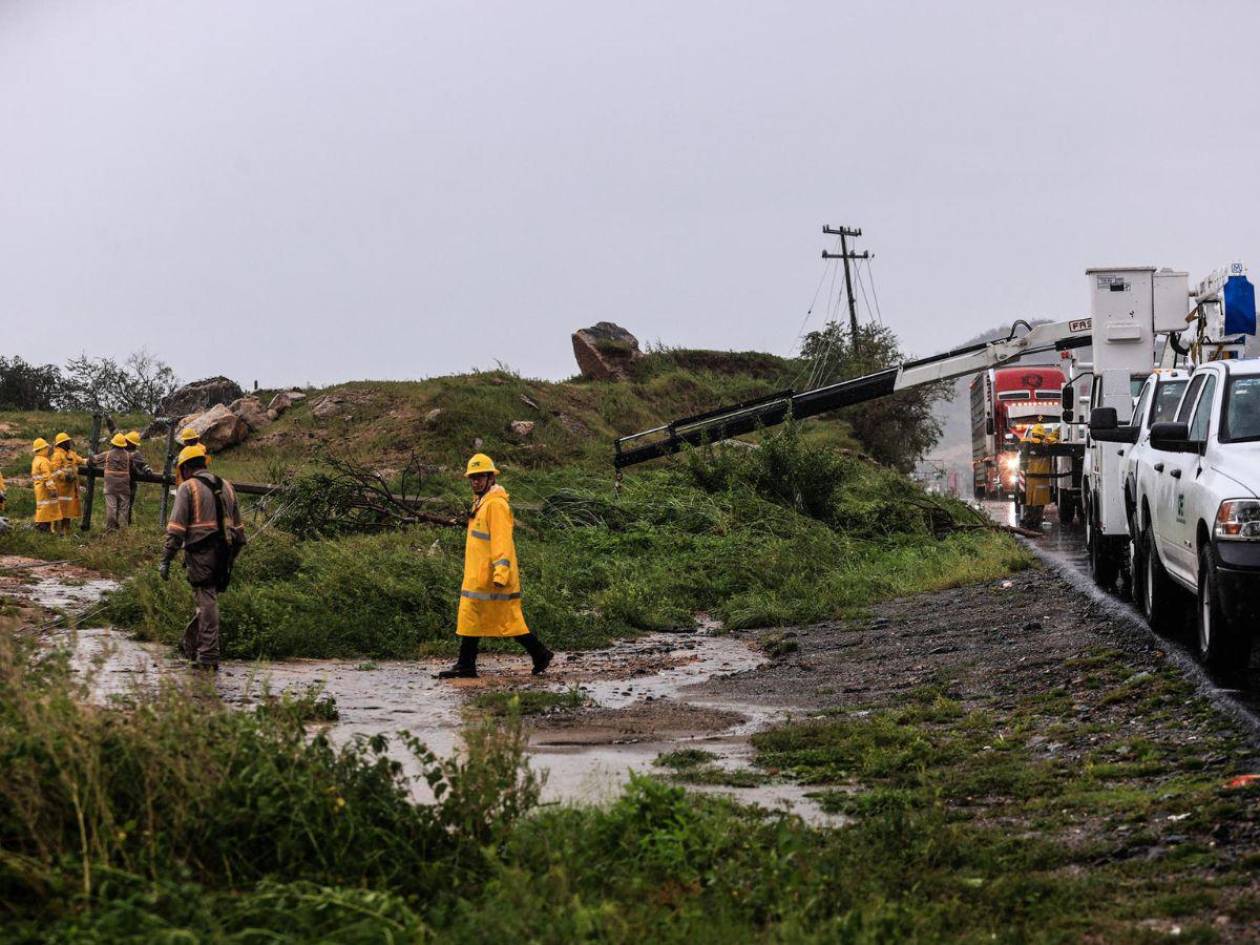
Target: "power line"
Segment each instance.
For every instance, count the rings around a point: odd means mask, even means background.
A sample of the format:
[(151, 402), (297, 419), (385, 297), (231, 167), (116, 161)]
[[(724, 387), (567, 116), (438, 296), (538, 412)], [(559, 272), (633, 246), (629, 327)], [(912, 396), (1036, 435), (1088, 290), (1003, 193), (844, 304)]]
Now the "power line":
[(875, 300), (876, 314), (882, 327), (884, 323), (883, 320), (874, 279), (873, 274), (873, 265), (869, 257), (867, 261), (868, 276), (871, 286), (872, 294)]

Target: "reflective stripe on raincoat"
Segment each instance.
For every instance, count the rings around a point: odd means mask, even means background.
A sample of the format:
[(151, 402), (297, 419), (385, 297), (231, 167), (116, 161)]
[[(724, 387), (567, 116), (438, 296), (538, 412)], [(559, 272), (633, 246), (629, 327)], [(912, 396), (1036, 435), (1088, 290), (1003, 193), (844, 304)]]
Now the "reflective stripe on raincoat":
[(86, 460), (72, 450), (57, 447), (53, 449), (51, 463), (56, 482), (56, 489), (61, 506), (60, 513), (62, 518), (78, 518), (81, 514), (78, 468)]
[(37, 455), (32, 459), (31, 474), (31, 482), (35, 497), (35, 511), (34, 522), (39, 523), (49, 523), (59, 521), (62, 517), (60, 500), (57, 493), (51, 459), (46, 456)]
[(458, 611), (457, 634), (464, 636), (516, 636), (530, 633), (522, 613), (520, 578), (513, 538), (513, 522), (508, 493), (497, 484), (476, 502), (467, 529), (464, 573)]

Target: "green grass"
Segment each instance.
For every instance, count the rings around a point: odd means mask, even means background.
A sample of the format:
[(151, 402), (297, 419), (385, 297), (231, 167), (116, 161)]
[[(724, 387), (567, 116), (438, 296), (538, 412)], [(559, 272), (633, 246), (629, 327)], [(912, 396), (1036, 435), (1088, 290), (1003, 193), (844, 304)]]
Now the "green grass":
[[(1038, 694), (1022, 698), (1014, 708), (965, 707), (938, 688), (922, 688), (896, 704), (872, 710), (840, 711), (754, 735), (757, 764), (772, 774), (819, 786), (814, 795), (824, 810), (853, 818), (845, 833), (856, 854), (870, 842), (871, 876), (858, 878), (883, 903), (901, 901), (917, 919), (906, 941), (935, 940), (922, 932), (940, 920), (935, 933), (950, 940), (982, 941), (989, 930), (1008, 941), (1065, 942), (1086, 938), (1111, 942), (1147, 942), (1141, 919), (1182, 919), (1184, 941), (1216, 941), (1211, 919), (1220, 912), (1245, 922), (1254, 900), (1223, 893), (1231, 884), (1253, 885), (1255, 873), (1211, 839), (1216, 826), (1225, 822), (1246, 835), (1260, 825), (1259, 791), (1230, 791), (1223, 786), (1230, 770), (1220, 760), (1239, 756), (1239, 743), (1175, 672), (1160, 670), (1129, 684), (1143, 688), (1143, 714), (1176, 705), (1181, 723), (1153, 737), (1125, 735), (1124, 726), (1107, 724), (1095, 735), (1087, 724), (1065, 731)], [(1113, 651), (1093, 654), (1068, 664), (1094, 670), (1103, 684), (1088, 697), (1099, 715), (1121, 705), (1111, 694), (1131, 676)], [(1090, 747), (1085, 762), (1039, 754), (1029, 739), (1053, 727), (1063, 739)], [(1180, 740), (1188, 726), (1197, 732), (1193, 744)], [(874, 839), (887, 838), (884, 854), (876, 853)], [(1162, 858), (1146, 857), (1148, 849), (1168, 849)], [(964, 903), (971, 916), (952, 912)]]
[[(697, 457), (680, 468), (646, 471), (629, 478), (615, 494), (609, 482), (570, 467), (503, 478), (515, 504), (526, 621), (550, 646), (566, 649), (598, 648), (618, 637), (691, 625), (696, 611), (710, 612), (730, 628), (790, 625), (843, 616), (884, 598), (995, 577), (1026, 565), (1029, 556), (1005, 536), (980, 529), (934, 537), (934, 521), (952, 506), (933, 505), (902, 477), (831, 448), (815, 448), (792, 428), (768, 436), (763, 448), (738, 461)], [(273, 528), (261, 532), (242, 555), (234, 585), (222, 598), (221, 611), (227, 657), (405, 657), (451, 650), (464, 541), (461, 529), (419, 528), (299, 542)], [(143, 566), (110, 601), (109, 617), (148, 639), (176, 642), (191, 608), (190, 591), (179, 579), (163, 584), (153, 569)], [(142, 558), (144, 538), (137, 536), (116, 552)], [(802, 470), (810, 470), (793, 494), (780, 489)], [(64, 541), (56, 550), (68, 554), (75, 544)], [(908, 499), (904, 507), (889, 502), (898, 494)], [(812, 471), (821, 464), (829, 475), (821, 479)]]
[[(834, 713), (757, 736), (761, 764), (821, 785), (823, 806), (853, 818), (844, 828), (819, 828), (648, 778), (636, 778), (606, 807), (538, 806), (538, 782), (523, 768), (525, 740), (512, 704), (466, 729), (462, 755), (441, 760), (403, 736), (436, 800), (416, 804), (402, 768), (381, 736), (338, 748), (306, 731), (312, 693), (268, 702), (260, 712), (231, 711), (195, 686), (186, 692), (171, 686), (104, 708), (87, 705), (65, 662), (0, 635), (0, 899), (6, 943), (337, 943), (498, 941), (897, 943), (1153, 941), (1147, 920), (1176, 921), (1186, 941), (1215, 941), (1211, 918), (1220, 913), (1241, 924), (1255, 918), (1254, 861), (1204, 841), (1225, 820), (1245, 838), (1257, 824), (1256, 791), (1225, 791), (1223, 769), (1200, 772), (1164, 742), (1120, 735), (1090, 743), (1103, 755), (1168, 758), (1166, 777), (1140, 776), (1120, 787), (1098, 779), (1085, 767), (1044, 763), (1028, 749), (1045, 701), (1028, 698), (1007, 713), (967, 707), (936, 686), (866, 714)], [(1155, 674), (1152, 697), (1181, 703), (1199, 736), (1193, 754), (1237, 753), (1232, 734), (1206, 734), (1218, 722), (1174, 680)], [(1085, 790), (1111, 793), (1117, 815), (1142, 817), (1128, 833), (1093, 826), (1082, 844), (1075, 829), (1111, 814), (1103, 808), (1077, 813), (1066, 803)], [(726, 781), (709, 781), (713, 756), (695, 748), (660, 757), (660, 766), (699, 783), (753, 783), (730, 771)], [(1167, 815), (1189, 813), (1172, 828), (1188, 839), (1156, 862), (1141, 854), (1166, 831)]]
[(706, 750), (698, 749), (680, 749), (659, 755), (653, 762), (655, 766), (668, 769), (668, 780), (683, 784), (703, 786), (721, 786), (741, 788), (755, 787), (766, 783), (769, 779), (764, 772), (746, 768), (726, 768), (715, 763), (718, 756)]

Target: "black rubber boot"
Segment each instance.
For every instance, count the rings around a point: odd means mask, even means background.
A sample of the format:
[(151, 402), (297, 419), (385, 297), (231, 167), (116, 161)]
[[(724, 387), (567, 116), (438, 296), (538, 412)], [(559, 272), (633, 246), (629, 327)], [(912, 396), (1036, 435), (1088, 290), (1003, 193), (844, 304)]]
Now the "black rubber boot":
[(466, 678), (477, 678), (476, 662), (480, 638), (467, 636), (460, 638), (460, 648), (456, 663), (450, 669), (441, 671), (435, 675), (437, 679)]
[(537, 675), (543, 674), (554, 658), (554, 653), (544, 646), (537, 637), (531, 633), (515, 637), (531, 656), (533, 663), (532, 674)]

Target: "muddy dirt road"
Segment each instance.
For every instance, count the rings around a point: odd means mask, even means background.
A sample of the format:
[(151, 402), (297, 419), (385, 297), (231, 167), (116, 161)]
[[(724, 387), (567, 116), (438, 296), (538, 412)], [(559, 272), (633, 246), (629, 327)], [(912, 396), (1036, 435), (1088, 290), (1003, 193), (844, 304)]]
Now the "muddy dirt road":
[[(1047, 507), (1041, 538), (1024, 540), (1024, 544), (1077, 591), (1093, 599), (1109, 610), (1114, 621), (1132, 626), (1136, 630), (1153, 634), (1137, 607), (1126, 599), (1099, 589), (1092, 581), (1083, 527), (1078, 523), (1066, 527), (1058, 521), (1056, 508)], [(1193, 598), (1187, 593), (1178, 593), (1182, 630), (1177, 633), (1157, 637), (1161, 646), (1166, 647), (1180, 668), (1201, 690), (1247, 719), (1249, 724), (1260, 727), (1260, 652), (1254, 653), (1249, 671), (1241, 675), (1212, 674), (1197, 664), (1194, 654), (1195, 615)], [(982, 506), (988, 515), (1000, 524), (1015, 525), (1013, 505), (1010, 501), (984, 501)]]

